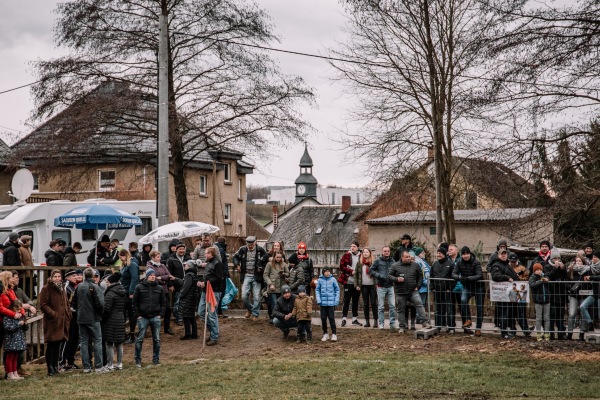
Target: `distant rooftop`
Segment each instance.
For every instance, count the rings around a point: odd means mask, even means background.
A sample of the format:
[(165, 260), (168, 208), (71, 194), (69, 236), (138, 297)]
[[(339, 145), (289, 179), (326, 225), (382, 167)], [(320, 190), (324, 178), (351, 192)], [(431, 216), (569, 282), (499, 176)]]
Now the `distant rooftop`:
[[(455, 222), (461, 222), (465, 223), (474, 222), (483, 222), (506, 221), (524, 219), (543, 211), (541, 208), (511, 208), (501, 209), (498, 208), (494, 209), (455, 210), (454, 211)], [(366, 224), (388, 224), (401, 223), (436, 222), (436, 212), (432, 210), (430, 211), (415, 211), (392, 215), (384, 217), (367, 220)]]

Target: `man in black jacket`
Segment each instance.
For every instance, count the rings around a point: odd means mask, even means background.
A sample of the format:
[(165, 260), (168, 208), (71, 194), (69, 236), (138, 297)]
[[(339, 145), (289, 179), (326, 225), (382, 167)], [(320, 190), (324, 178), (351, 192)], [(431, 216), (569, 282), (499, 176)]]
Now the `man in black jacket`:
[[(167, 263), (167, 267), (172, 276), (182, 281), (185, 278), (184, 265), (191, 258), (186, 251), (186, 247), (183, 243), (179, 243), (176, 247), (176, 250), (169, 259)], [(174, 300), (173, 313), (175, 317), (175, 323), (180, 326), (183, 325), (183, 318), (179, 307), (181, 292), (181, 285), (170, 285), (169, 290), (173, 296)], [(172, 282), (179, 282), (177, 279)]]
[(461, 297), (461, 306), (462, 310), (461, 314), (466, 320), (463, 326), (465, 333), (471, 333), (470, 328), (472, 325), (472, 319), (469, 304), (470, 299), (475, 296), (477, 316), (475, 335), (480, 337), (483, 319), (483, 308), (485, 297), (485, 282), (479, 282), (483, 280), (483, 274), (481, 264), (466, 245), (460, 251), (461, 257), (455, 264), (452, 275), (452, 278), (462, 283), (463, 287), (463, 291)]
[[(211, 245), (205, 252), (206, 267), (204, 276), (198, 281), (198, 286), (203, 290), (198, 311), (199, 318), (206, 318), (205, 323), (210, 332), (210, 339), (205, 345), (212, 346), (218, 344), (219, 334), (219, 329), (217, 311), (218, 304), (222, 295), (225, 290), (226, 283), (225, 276), (225, 268), (221, 262), (218, 253), (218, 249)], [(214, 294), (215, 308), (207, 304), (207, 285), (209, 282)]]
[[(515, 282), (519, 280), (519, 276), (508, 263), (508, 254), (507, 250), (501, 249), (498, 254), (498, 258), (492, 266), (491, 270), (492, 280), (496, 282)], [(499, 315), (498, 326), (500, 327), (502, 337), (506, 339), (511, 339), (515, 337), (516, 326), (515, 321), (515, 315), (513, 315), (512, 308), (510, 302), (496, 302), (496, 306), (499, 310)]]
[(103, 363), (103, 356), (101, 328), (100, 324), (103, 310), (104, 301), (103, 292), (93, 281), (94, 269), (87, 267), (84, 272), (84, 281), (77, 285), (73, 302), (72, 307), (77, 310), (77, 322), (79, 326), (80, 346), (80, 351), (82, 359), (84, 373), (90, 373), (92, 370), (88, 346), (91, 340), (93, 346), (94, 360), (95, 368), (96, 372), (104, 372)]
[(401, 244), (395, 252), (393, 257), (395, 262), (401, 261), (401, 256), (402, 252), (407, 251), (411, 251), (413, 248), (411, 235), (405, 234), (401, 237)]
[(46, 265), (49, 267), (63, 266), (64, 262), (64, 257), (63, 253), (66, 242), (61, 239), (59, 240), (52, 240), (49, 244), (49, 248), (44, 255), (46, 259)]
[(385, 301), (387, 298), (389, 310), (389, 321), (391, 330), (395, 330), (396, 310), (396, 304), (393, 283), (388, 280), (389, 271), (394, 263), (394, 259), (390, 256), (391, 250), (389, 246), (384, 246), (382, 249), (382, 255), (375, 260), (369, 271), (369, 274), (376, 279), (378, 306), (378, 316), (377, 325), (379, 329), (384, 329), (384, 311)]
[(278, 328), (283, 332), (283, 337), (285, 340), (288, 336), (291, 328), (298, 326), (297, 319), (291, 315), (292, 313), (296, 296), (292, 294), (289, 286), (283, 285), (281, 289), (282, 295), (277, 300), (273, 312), (273, 325)]
[(88, 264), (93, 267), (106, 267), (110, 266), (115, 263), (118, 258), (118, 254), (115, 258), (111, 258), (110, 245), (110, 239), (108, 235), (103, 235), (101, 239), (97, 242), (95, 247), (90, 250), (87, 259)]
[[(241, 273), (242, 281), (242, 297), (244, 306), (247, 310), (244, 318), (251, 318), (255, 321), (258, 320), (261, 298), (260, 293), (263, 281), (264, 266), (262, 264), (262, 260), (266, 253), (262, 247), (256, 245), (256, 237), (249, 235), (246, 239), (246, 246), (240, 247), (233, 257), (233, 263), (237, 271)], [(253, 302), (249, 303), (250, 292), (252, 292)]]
[(138, 317), (138, 333), (135, 345), (135, 363), (137, 368), (141, 368), (141, 356), (143, 340), (149, 324), (152, 332), (153, 346), (153, 365), (159, 365), (160, 349), (160, 337), (161, 319), (165, 312), (166, 305), (166, 301), (163, 288), (156, 281), (156, 273), (152, 268), (148, 268), (145, 275), (146, 279), (139, 284), (134, 291), (133, 300), (133, 305)]
[(394, 289), (396, 297), (398, 320), (399, 318), (399, 333), (403, 334), (407, 328), (405, 312), (406, 305), (409, 300), (414, 305), (417, 315), (417, 322), (422, 324), (422, 328), (432, 328), (426, 316), (426, 313), (419, 294), (419, 289), (422, 285), (423, 275), (421, 269), (418, 264), (411, 262), (411, 257), (408, 251), (404, 251), (401, 255), (401, 262), (397, 262), (393, 264), (388, 273), (388, 280), (394, 283), (395, 287)]
[(3, 267), (22, 267), (19, 248), (20, 246), (18, 242), (19, 238), (18, 233), (14, 232), (9, 233), (7, 244), (4, 245), (3, 262)]
[(448, 250), (441, 246), (437, 251), (436, 255), (437, 259), (433, 264), (430, 271), (430, 277), (429, 284), (433, 291), (435, 304), (435, 326), (439, 328), (446, 328), (448, 333), (453, 333), (455, 325), (455, 314), (450, 310), (454, 310), (452, 303), (452, 292), (455, 281), (451, 278), (454, 267), (454, 262), (447, 255)]

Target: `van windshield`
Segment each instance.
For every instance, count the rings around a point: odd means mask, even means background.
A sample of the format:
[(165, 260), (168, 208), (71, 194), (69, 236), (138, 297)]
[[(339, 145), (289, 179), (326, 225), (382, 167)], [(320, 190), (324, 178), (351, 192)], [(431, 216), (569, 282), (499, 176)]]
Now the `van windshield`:
[(9, 230), (5, 231), (3, 230), (1, 231), (0, 232), (0, 244), (4, 244), (7, 240), (8, 236), (11, 231)]
[(0, 207), (0, 220), (4, 219), (18, 208), (19, 207), (11, 206), (6, 206), (4, 207)]

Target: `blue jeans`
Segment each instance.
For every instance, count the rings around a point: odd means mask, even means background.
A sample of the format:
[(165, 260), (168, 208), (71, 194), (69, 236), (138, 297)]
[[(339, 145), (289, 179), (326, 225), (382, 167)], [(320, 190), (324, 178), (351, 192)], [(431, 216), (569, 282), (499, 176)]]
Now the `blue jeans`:
[(159, 363), (160, 345), (160, 336), (161, 320), (159, 316), (148, 318), (141, 317), (137, 322), (138, 326), (138, 333), (135, 344), (135, 364), (141, 364), (141, 357), (143, 340), (149, 325), (151, 329), (153, 342), (153, 363)]
[[(252, 313), (253, 316), (257, 317), (259, 316), (260, 302), (261, 298), (260, 296), (260, 292), (262, 284), (255, 281), (254, 275), (249, 275), (245, 274), (242, 289), (242, 297), (245, 308)], [(253, 303), (249, 302), (250, 291), (252, 291)]]
[(476, 310), (477, 318), (476, 325), (476, 329), (479, 330), (482, 328), (483, 316), (483, 309), (485, 297), (485, 287), (478, 287), (472, 288), (465, 285), (461, 295), (461, 311), (462, 317), (468, 320), (472, 320), (469, 304), (469, 300), (475, 295)]
[[(589, 296), (581, 303), (580, 308), (580, 310), (582, 315), (582, 319), (587, 323), (587, 326), (593, 326), (593, 318), (591, 317), (587, 308), (593, 305), (596, 300), (598, 307), (600, 307), (600, 298), (595, 300), (594, 296)], [(599, 317), (600, 315), (600, 308), (598, 308)]]
[[(206, 294), (207, 293), (203, 292), (201, 298), (198, 310), (198, 314), (202, 320), (207, 317), (206, 321), (207, 327), (210, 333), (210, 339), (216, 342), (219, 338), (219, 329), (217, 311), (218, 313), (218, 304), (222, 295), (222, 292), (216, 292), (214, 293), (217, 305), (213, 311), (209, 305), (208, 309), (206, 303)], [(208, 310), (208, 313), (206, 314), (207, 309)]]
[(290, 328), (294, 328), (298, 326), (298, 323), (295, 317), (293, 317), (287, 320), (277, 318), (273, 318), (273, 325), (278, 328), (283, 332), (289, 332)]
[(268, 299), (267, 303), (268, 305), (268, 312), (269, 318), (273, 319), (273, 312), (277, 299), (282, 295), (279, 293), (270, 293)]
[(100, 321), (92, 324), (79, 324), (80, 344), (80, 351), (82, 359), (83, 368), (88, 370), (92, 368), (90, 358), (89, 345), (90, 339), (92, 340), (95, 368), (99, 369), (103, 367), (102, 338)]
[(380, 328), (383, 328), (385, 319), (384, 314), (384, 310), (385, 300), (387, 299), (388, 303), (389, 313), (390, 328), (395, 328), (396, 313), (395, 296), (393, 287), (386, 288), (382, 287), (377, 287), (378, 309), (378, 323)]
[(183, 320), (182, 314), (180, 309), (179, 306), (180, 304), (181, 290), (177, 290), (173, 292), (173, 297), (174, 301), (173, 312), (175, 319), (178, 322), (182, 322)]

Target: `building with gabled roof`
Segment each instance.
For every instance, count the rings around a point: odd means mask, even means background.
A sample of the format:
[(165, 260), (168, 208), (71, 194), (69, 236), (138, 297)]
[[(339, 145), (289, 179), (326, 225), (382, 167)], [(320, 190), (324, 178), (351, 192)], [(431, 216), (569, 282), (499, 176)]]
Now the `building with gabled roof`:
[[(156, 199), (156, 103), (150, 100), (154, 95), (130, 90), (127, 84), (112, 82), (104, 82), (86, 96), (75, 102), (16, 143), (12, 148), (12, 162), (23, 162), (32, 172), (37, 182), (35, 196), (47, 199), (68, 199), (73, 201), (101, 197), (121, 200)], [(221, 235), (246, 237), (246, 175), (253, 173), (254, 166), (243, 159), (244, 153), (219, 144), (195, 130), (193, 126), (182, 123), (187, 130), (181, 137), (189, 213), (190, 219), (210, 223), (221, 227)], [(169, 188), (170, 220), (177, 220), (173, 182), (171, 178)]]

